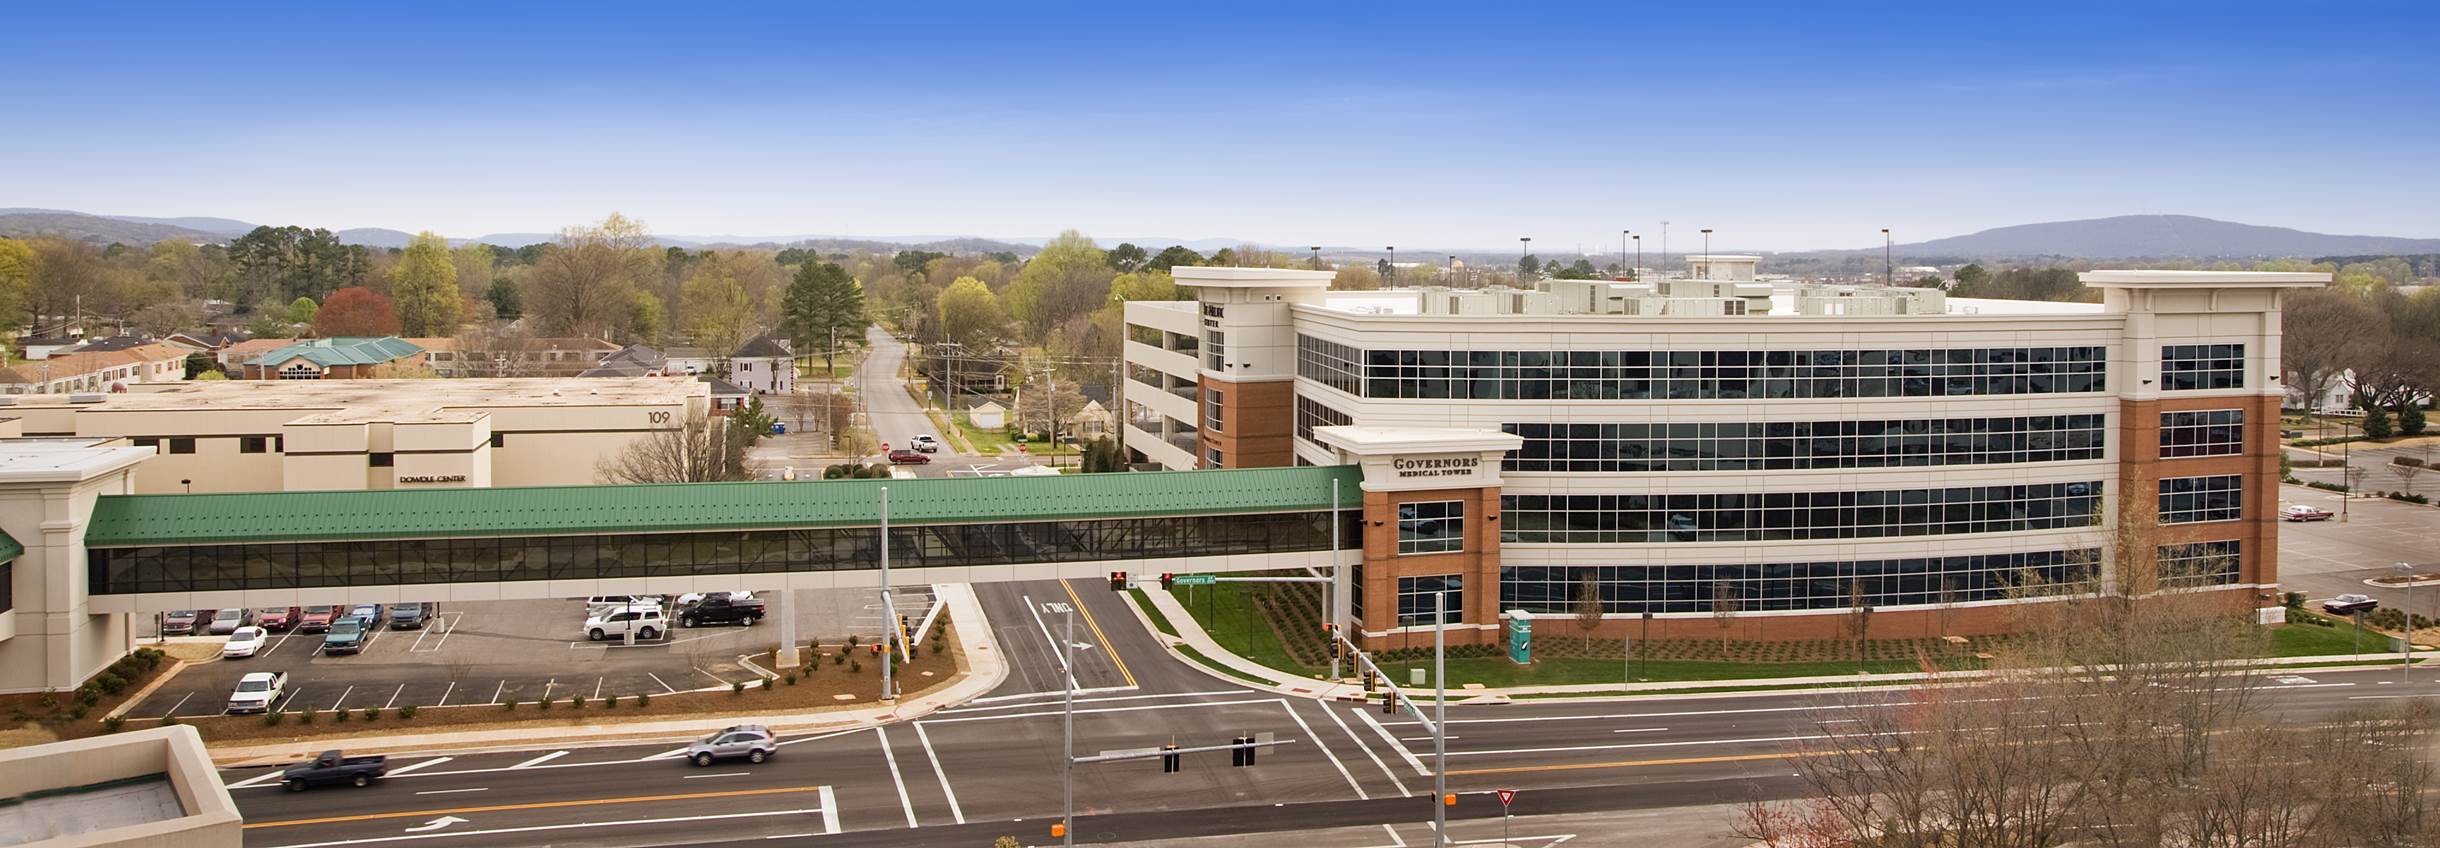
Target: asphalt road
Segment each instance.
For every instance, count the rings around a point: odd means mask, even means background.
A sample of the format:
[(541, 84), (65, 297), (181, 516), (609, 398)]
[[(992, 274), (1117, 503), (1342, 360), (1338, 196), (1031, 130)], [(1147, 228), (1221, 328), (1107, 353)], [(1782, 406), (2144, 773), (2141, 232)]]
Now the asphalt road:
[[(1116, 595), (1094, 580), (978, 585), (990, 624), (1015, 668), (1000, 689), (963, 707), (873, 730), (785, 738), (782, 755), (765, 764), (696, 768), (677, 759), (676, 743), (588, 748), (538, 745), (526, 750), (447, 757), (405, 756), (392, 761), (392, 777), (370, 788), (283, 793), (260, 768), (225, 772), (248, 821), (248, 845), (629, 846), (756, 841), (812, 834), (839, 845), (986, 845), (1001, 834), (1042, 845), (1061, 807), (1061, 713), (1056, 660), (1073, 610), (1078, 684), (1076, 731), (1078, 752), (1219, 744), (1235, 736), (1268, 734), (1274, 744), (1250, 767), (1232, 767), (1225, 753), (1186, 755), (1180, 773), (1162, 774), (1156, 759), (1082, 765), (1074, 773), (1079, 842), (1134, 841), (1387, 825), (1408, 828), (1431, 817), (1431, 736), (1415, 719), (1348, 703), (1325, 703), (1244, 688), (1167, 658)], [(1826, 711), (1885, 708), (1908, 698), (1902, 689), (1851, 693), (1763, 693), (1623, 701), (1551, 701), (1449, 708), (1449, 787), (1462, 796), (1451, 816), (1474, 821), (1500, 815), (1493, 789), (1518, 788), (1517, 815), (1550, 816), (1721, 803), (1794, 791), (1782, 754), (1820, 730)], [(2403, 684), (2395, 671), (2301, 673), (2266, 684), (2279, 703), (2309, 711), (2330, 711), (2390, 698), (2440, 695), (2440, 670)], [(1581, 837), (1568, 844), (1617, 844)]]

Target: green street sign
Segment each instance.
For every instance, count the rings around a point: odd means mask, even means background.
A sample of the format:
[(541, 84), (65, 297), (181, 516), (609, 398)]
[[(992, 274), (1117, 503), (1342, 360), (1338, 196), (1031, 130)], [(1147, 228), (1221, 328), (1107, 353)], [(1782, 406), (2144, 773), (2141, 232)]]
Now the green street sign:
[(1182, 574), (1174, 576), (1172, 581), (1174, 585), (1185, 586), (1206, 586), (1215, 584), (1215, 575), (1207, 574)]

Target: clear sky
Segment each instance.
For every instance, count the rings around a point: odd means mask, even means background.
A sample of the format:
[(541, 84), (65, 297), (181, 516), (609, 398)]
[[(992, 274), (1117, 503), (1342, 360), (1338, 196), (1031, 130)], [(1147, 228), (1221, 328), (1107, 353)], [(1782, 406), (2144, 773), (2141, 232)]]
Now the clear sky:
[(1964, 3), (1592, 4), (917, 3), (661, 4), (44, 3), (12, 8), (0, 66), (9, 84), (0, 203), (115, 214), (227, 216), (263, 223), (435, 230), (451, 236), (544, 231), (622, 211), (664, 233), (1043, 236), (1071, 226), (1101, 237), (1239, 238), (1279, 244), (1497, 248), (1529, 235), (1544, 255), (1614, 245), (1620, 230), (1716, 228), (1716, 248), (1795, 249), (1876, 245), (1884, 225), (1908, 242), (2015, 223), (2133, 213), (2182, 213), (2329, 232), (2440, 237), (2440, 5), (2148, 3)]

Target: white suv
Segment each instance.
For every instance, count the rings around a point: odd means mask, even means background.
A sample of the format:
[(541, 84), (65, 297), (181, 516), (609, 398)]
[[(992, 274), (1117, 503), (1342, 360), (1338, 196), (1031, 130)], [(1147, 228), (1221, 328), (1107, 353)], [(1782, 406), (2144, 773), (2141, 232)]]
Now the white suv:
[(599, 641), (633, 632), (637, 639), (654, 640), (668, 630), (662, 610), (657, 607), (630, 607), (597, 611), (588, 617), (584, 626), (588, 640)]
[(925, 453), (933, 453), (939, 451), (941, 445), (936, 438), (929, 434), (918, 434), (911, 439), (911, 446), (914, 450)]

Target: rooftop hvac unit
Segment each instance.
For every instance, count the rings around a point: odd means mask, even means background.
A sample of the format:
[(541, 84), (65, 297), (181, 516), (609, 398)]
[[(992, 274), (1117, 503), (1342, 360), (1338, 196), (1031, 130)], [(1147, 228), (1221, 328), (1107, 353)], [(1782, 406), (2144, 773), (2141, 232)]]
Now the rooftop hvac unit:
[(85, 404), (100, 403), (107, 399), (104, 393), (77, 393), (69, 395), (68, 402), (72, 404)]

